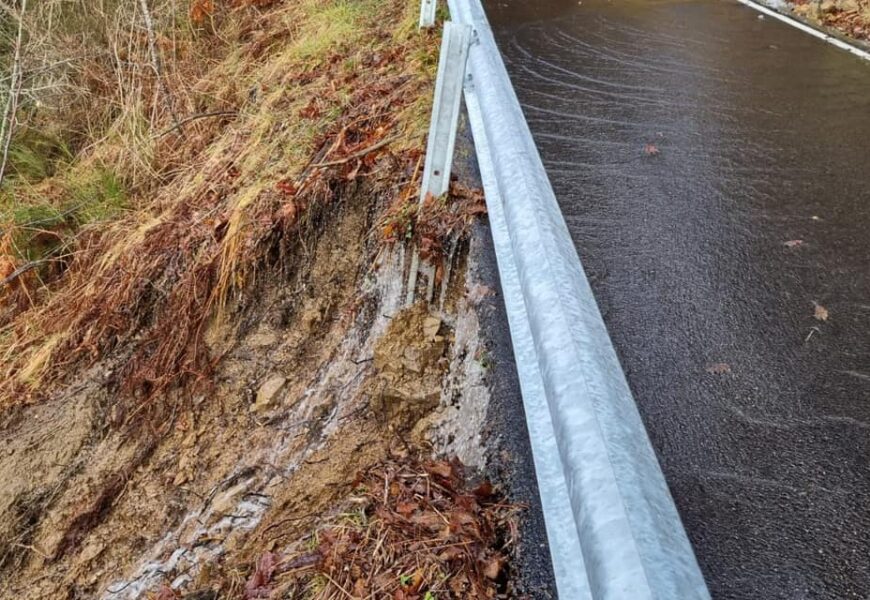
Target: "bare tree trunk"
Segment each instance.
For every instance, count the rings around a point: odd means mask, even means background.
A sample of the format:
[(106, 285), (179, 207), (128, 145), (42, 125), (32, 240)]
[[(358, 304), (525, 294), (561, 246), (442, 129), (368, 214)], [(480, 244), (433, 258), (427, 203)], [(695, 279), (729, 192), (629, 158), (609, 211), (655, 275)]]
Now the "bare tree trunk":
[(0, 126), (0, 144), (2, 144), (2, 158), (0, 158), (0, 184), (2, 184), (8, 160), (8, 155), (14, 130), (18, 105), (18, 100), (22, 85), (21, 60), (21, 51), (23, 43), (24, 19), (27, 4), (27, 0), (21, 0), (21, 5), (18, 15), (18, 27), (16, 39), (7, 101)]
[(165, 100), (174, 124), (174, 129), (178, 129), (184, 136), (183, 125), (179, 120), (174, 108), (172, 98), (163, 78), (161, 57), (157, 45), (156, 34), (152, 17), (148, 5), (147, 0), (139, 0), (140, 8), (142, 12), (147, 32), (147, 36), (152, 69), (155, 74), (160, 92), (163, 96)]

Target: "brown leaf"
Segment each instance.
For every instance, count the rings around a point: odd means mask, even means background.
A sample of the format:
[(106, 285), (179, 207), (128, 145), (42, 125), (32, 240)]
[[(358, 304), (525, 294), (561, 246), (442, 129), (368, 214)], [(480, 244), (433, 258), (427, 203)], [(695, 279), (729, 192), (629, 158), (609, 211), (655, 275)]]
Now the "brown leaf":
[(797, 239), (793, 240), (791, 240), (784, 242), (784, 244), (787, 248), (793, 248), (798, 247), (804, 244), (803, 240)]
[(292, 179), (285, 179), (280, 181), (275, 184), (276, 189), (282, 193), (286, 196), (291, 196), (295, 195), (297, 191), (297, 187)]
[(154, 600), (176, 600), (179, 596), (173, 589), (168, 586), (164, 584), (160, 588), (157, 592), (156, 595), (150, 596)]
[(192, 22), (197, 25), (202, 24), (205, 19), (211, 17), (214, 12), (214, 4), (212, 0), (194, 0), (191, 4), (189, 15)]
[(440, 531), (444, 525), (444, 520), (437, 513), (430, 511), (425, 512), (425, 513), (414, 515), (409, 519), (414, 524), (433, 532)]
[(353, 588), (353, 593), (354, 597), (361, 598), (367, 597), (369, 594), (369, 590), (367, 585), (365, 579), (360, 578), (355, 581)]
[(439, 559), (446, 562), (458, 559), (463, 556), (463, 551), (462, 547), (458, 546), (451, 546), (443, 550), (439, 555)]
[(722, 374), (732, 373), (731, 366), (727, 363), (710, 363), (706, 368), (707, 373), (719, 375)]
[(418, 504), (414, 502), (399, 501), (396, 506), (396, 511), (400, 514), (407, 517), (414, 513), (418, 509)]
[(647, 156), (651, 156), (659, 154), (659, 150), (655, 144), (649, 143), (644, 146), (644, 152)]
[(271, 581), (277, 565), (279, 558), (275, 553), (267, 552), (260, 556), (255, 569), (245, 586), (245, 598), (248, 599), (267, 597), (271, 590)]
[(814, 307), (814, 318), (820, 321), (827, 321), (829, 317), (829, 311), (823, 306), (813, 301)]
[(484, 481), (478, 486), (473, 490), (473, 493), (478, 499), (483, 500), (490, 498), (493, 494), (493, 488), (492, 484), (488, 481)]
[(458, 597), (465, 597), (465, 593), (470, 583), (466, 574), (460, 571), (460, 572), (448, 581), (448, 586), (453, 593)]

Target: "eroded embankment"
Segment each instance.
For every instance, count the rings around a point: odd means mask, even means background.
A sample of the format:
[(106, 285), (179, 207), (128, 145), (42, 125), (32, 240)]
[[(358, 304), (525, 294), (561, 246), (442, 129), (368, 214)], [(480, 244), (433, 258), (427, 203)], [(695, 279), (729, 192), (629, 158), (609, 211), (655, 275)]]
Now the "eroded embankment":
[[(448, 198), (430, 199), (418, 215), (416, 196), (438, 37), (414, 31), (415, 12), (400, 2), (289, 2), (237, 17), (248, 24), (231, 23), (226, 58), (213, 67), (218, 76), (254, 79), (254, 91), (211, 78), (226, 99), (241, 102), (233, 122), (203, 123), (193, 150), (170, 151), (174, 162), (136, 207), (112, 221), (82, 227), (70, 244), (80, 244), (60, 267), (4, 289), (0, 351), (5, 356), (0, 439), (0, 598), (341, 597), (350, 588), (361, 597), (388, 593), (397, 598), (492, 597), (509, 589), (505, 560), (513, 541), (513, 512), (486, 488), (470, 483), (459, 466), (419, 458), (442, 452), (478, 467), (484, 458), (479, 436), (487, 400), (485, 353), (480, 345), (475, 307), (482, 289), (466, 270), (468, 226), (483, 211), (481, 196), (457, 184)], [(334, 560), (343, 514), (356, 502), (356, 532), (344, 542), (362, 545), (367, 530), (410, 548), (379, 553), (373, 573)], [(416, 304), (404, 307), (407, 249), (413, 243), (426, 261)], [(375, 477), (386, 483), (383, 494), (361, 502), (360, 482)], [(425, 560), (411, 573), (406, 559), (418, 551)]]
[[(13, 542), (5, 550), (5, 596), (139, 598), (145, 592), (170, 583), (176, 588), (230, 589), (261, 553), (304, 536), (350, 487), (359, 472), (398, 453), (417, 453), (417, 448), (432, 448), (432, 439), (447, 428), (452, 439), (433, 440), (440, 450), (456, 450), (466, 461), (476, 461), (482, 456), (478, 435), (485, 398), (465, 398), (464, 389), (477, 389), (480, 395), (484, 369), (477, 344), (476, 315), (463, 292), (466, 286), (461, 251), (454, 256), (454, 273), (444, 306), (423, 303), (402, 309), (402, 252), (384, 251), (367, 237), (374, 215), (363, 192), (339, 203), (321, 225), (324, 232), (306, 252), (306, 266), (289, 277), (259, 285), (258, 299), (237, 332), (216, 328), (207, 337), (216, 344), (228, 345), (209, 392), (182, 403), (160, 439), (104, 428), (102, 408), (110, 400), (98, 366), (64, 389), (54, 399), (28, 408), (3, 432), (4, 513), (19, 527), (6, 533)], [(461, 413), (461, 429), (451, 427)]]

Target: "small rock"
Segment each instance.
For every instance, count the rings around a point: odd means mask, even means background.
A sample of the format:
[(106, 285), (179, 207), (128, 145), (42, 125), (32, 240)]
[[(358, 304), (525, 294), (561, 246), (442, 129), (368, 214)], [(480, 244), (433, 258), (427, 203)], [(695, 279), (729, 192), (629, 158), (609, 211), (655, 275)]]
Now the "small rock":
[(426, 338), (433, 341), (441, 327), (441, 319), (434, 316), (429, 316), (424, 319), (423, 326), (423, 331)]
[(250, 483), (246, 481), (236, 485), (217, 496), (212, 503), (212, 507), (214, 512), (221, 516), (232, 512), (238, 503), (240, 495), (248, 489)]
[(276, 375), (269, 378), (262, 384), (257, 393), (255, 401), (250, 410), (254, 412), (259, 412), (271, 408), (278, 393), (284, 386), (287, 380), (282, 376)]

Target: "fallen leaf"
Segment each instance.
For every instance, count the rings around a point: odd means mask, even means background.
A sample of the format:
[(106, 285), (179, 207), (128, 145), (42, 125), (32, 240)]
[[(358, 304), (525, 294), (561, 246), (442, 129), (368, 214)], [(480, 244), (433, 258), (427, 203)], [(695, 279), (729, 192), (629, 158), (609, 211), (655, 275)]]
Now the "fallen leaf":
[(433, 532), (437, 532), (443, 529), (444, 523), (444, 519), (439, 515), (433, 511), (428, 511), (424, 513), (414, 515), (408, 520), (412, 523), (418, 526)]
[(706, 368), (706, 372), (712, 374), (724, 374), (731, 373), (731, 366), (727, 363), (711, 363)]
[(282, 193), (286, 196), (293, 196), (297, 192), (297, 188), (293, 180), (289, 179), (285, 179), (280, 181), (275, 184), (276, 189)]
[(267, 597), (271, 591), (271, 582), (279, 559), (278, 555), (270, 552), (267, 552), (262, 554), (257, 562), (255, 570), (248, 581), (245, 586), (245, 600), (257, 598)]
[(5, 256), (0, 256), (0, 279), (4, 279), (10, 276), (16, 270), (15, 261), (11, 257)]
[(827, 321), (829, 317), (829, 311), (823, 306), (813, 301), (814, 307), (814, 318), (820, 321)]
[(480, 499), (486, 499), (490, 498), (493, 494), (493, 488), (492, 484), (488, 481), (484, 481), (478, 486), (473, 490), (473, 494)]
[(455, 546), (451, 546), (442, 551), (439, 555), (439, 560), (446, 562), (453, 560), (457, 560), (463, 556), (463, 548)]
[(791, 240), (784, 242), (784, 244), (787, 248), (794, 248), (803, 245), (803, 240), (797, 239), (793, 240)]
[(644, 153), (649, 156), (655, 155), (659, 154), (659, 150), (655, 144), (648, 143), (644, 147)]
[(173, 589), (168, 586), (164, 584), (161, 587), (156, 594), (157, 595), (152, 596), (153, 600), (176, 600), (179, 596)]
[(205, 20), (213, 15), (214, 11), (214, 4), (212, 0), (194, 0), (191, 4), (189, 15), (192, 22), (197, 25), (202, 24)]
[(400, 514), (407, 517), (414, 513), (418, 507), (418, 503), (413, 502), (398, 501), (396, 507), (396, 511)]

